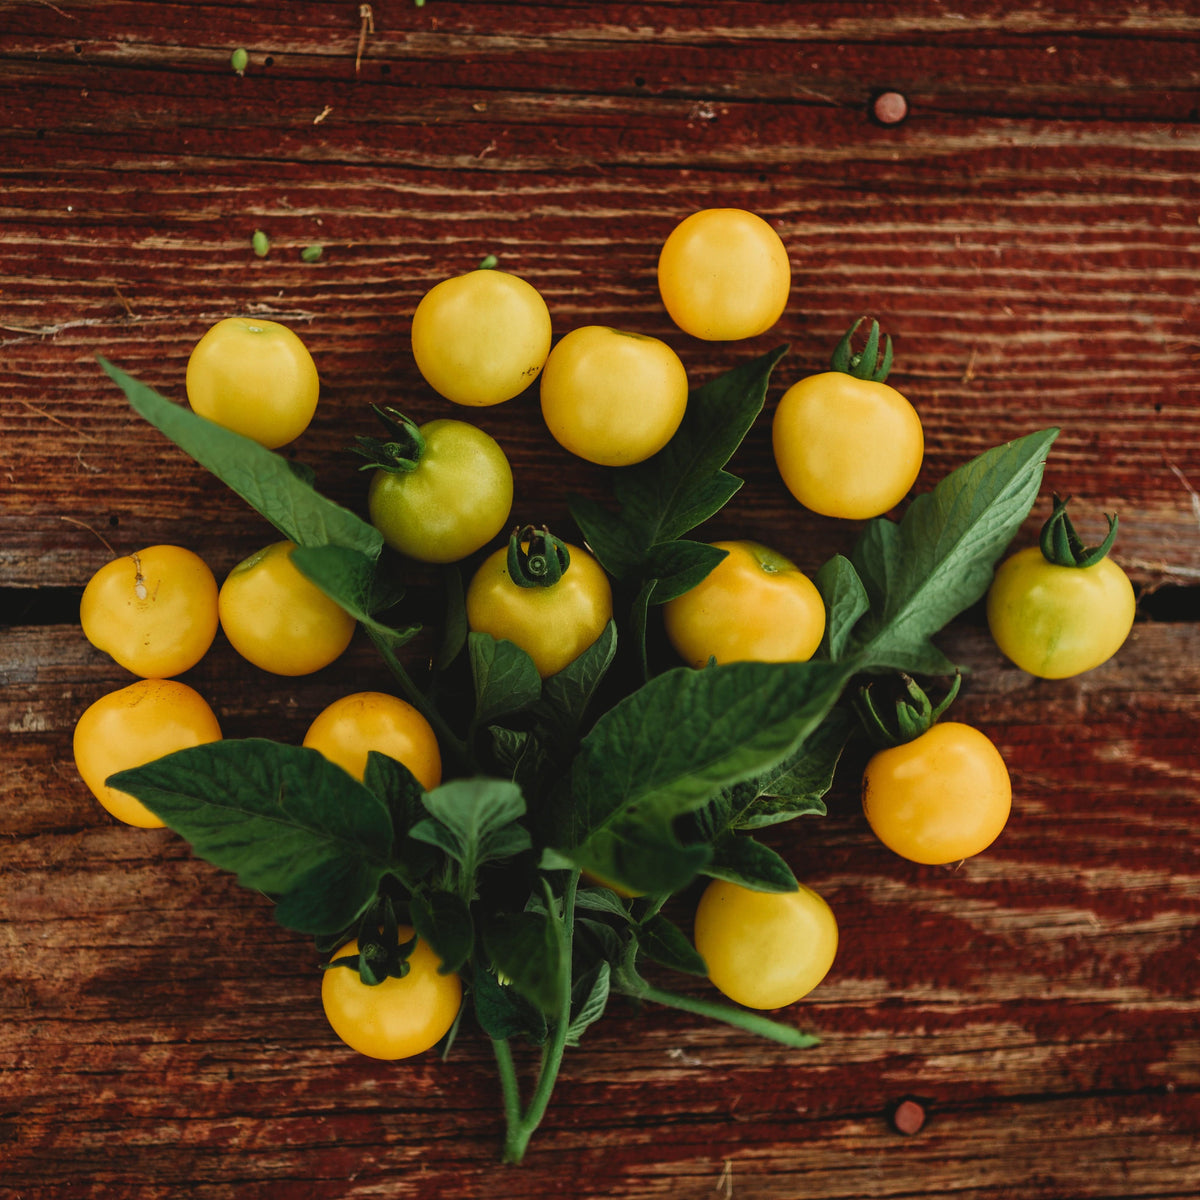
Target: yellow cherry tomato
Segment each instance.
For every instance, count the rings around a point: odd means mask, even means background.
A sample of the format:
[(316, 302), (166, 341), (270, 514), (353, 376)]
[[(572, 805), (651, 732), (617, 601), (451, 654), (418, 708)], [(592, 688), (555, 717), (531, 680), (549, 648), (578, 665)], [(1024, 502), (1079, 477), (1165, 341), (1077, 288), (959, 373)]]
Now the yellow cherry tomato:
[(541, 411), (550, 434), (569, 452), (588, 461), (612, 468), (644, 461), (663, 448), (679, 427), (686, 409), (688, 390), (687, 374), (677, 354), (659, 339), (600, 326), (583, 326), (565, 335), (550, 353), (541, 379)]
[(530, 655), (542, 679), (558, 673), (598, 639), (612, 617), (612, 590), (606, 575), (595, 559), (577, 546), (566, 544), (571, 561), (560, 579), (549, 586), (523, 587), (514, 582), (508, 571), (508, 547), (496, 550), (480, 565), (469, 585), (466, 598), (468, 625), (473, 631), (486, 633), (497, 639), (511, 641)]
[(822, 896), (802, 884), (796, 892), (774, 893), (755, 891), (729, 881), (715, 880), (704, 890), (695, 915), (694, 934), (695, 946), (707, 965), (710, 981), (729, 999), (752, 1009), (772, 1009), (786, 1006), (806, 996), (825, 978), (835, 958), (839, 941), (836, 917)]
[(1103, 664), (1121, 648), (1133, 627), (1136, 600), (1133, 587), (1123, 569), (1107, 556), (1088, 567), (1062, 566), (1047, 560), (1038, 546), (1017, 551), (998, 568), (987, 597), (987, 618), (992, 635), (999, 649), (1017, 666), (1035, 676), (1048, 679), (1070, 678)]
[(429, 385), (444, 397), (460, 405), (475, 407), (496, 405), (517, 396), (534, 382), (546, 361), (551, 342), (551, 319), (544, 299), (534, 287), (522, 278), (495, 269), (481, 269), (440, 282), (421, 299), (413, 316), (411, 343), (416, 365)]
[(661, 250), (657, 269), (659, 290), (669, 315), (682, 330), (704, 340), (734, 340), (754, 337), (769, 330), (779, 319), (787, 303), (791, 282), (790, 266), (786, 249), (775, 230), (758, 215), (738, 208), (712, 208), (693, 213), (672, 230)]
[(107, 786), (105, 780), (116, 772), (141, 766), (174, 751), (220, 740), (222, 735), (216, 718), (206, 701), (195, 690), (175, 680), (144, 679), (97, 699), (81, 716), (74, 729), (73, 744), (75, 763), (82, 779), (106, 810), (123, 823), (144, 828), (161, 828), (164, 823), (132, 795)]
[[(418, 1055), (434, 1047), (450, 1030), (461, 1006), (462, 988), (458, 974), (438, 974), (439, 960), (427, 944), (419, 939), (408, 960), (409, 972), (401, 978), (387, 977), (376, 985), (363, 984), (356, 969), (333, 965), (322, 973), (322, 1000), (325, 1014), (334, 1032), (348, 1047), (366, 1056), (383, 1060), (397, 1060)], [(339, 949), (334, 958), (358, 953), (358, 942), (352, 939)], [(413, 938), (412, 929), (401, 927), (399, 937), (402, 942)]]
[(1004, 760), (988, 736), (971, 726), (949, 721), (937, 723), (913, 741), (877, 752), (869, 761), (863, 775), (862, 802), (865, 815), (876, 837), (897, 854), (916, 863), (935, 865), (954, 863), (987, 849), (1003, 830), (1011, 810), (1011, 782)]
[(119, 665), (144, 678), (166, 678), (183, 673), (199, 662), (210, 647), (218, 626), (217, 586), (213, 574), (204, 561), (188, 549), (171, 545), (155, 545), (110, 562), (94, 574), (82, 593), (80, 612), (82, 630), (90, 643), (111, 656)]
[(295, 544), (284, 541), (269, 545), (234, 567), (221, 587), (218, 599), (220, 624), (234, 649), (250, 662), (264, 670), (283, 676), (307, 675), (329, 665), (345, 651), (354, 632), (356, 621), (297, 569), (290, 558)]
[(272, 449), (296, 439), (308, 426), (315, 414), (320, 390), (316, 367), (302, 340), (288, 327), (273, 321), (236, 317), (222, 320), (207, 331), (191, 352), (186, 373), (186, 388), (189, 402), (196, 413)]
[(820, 646), (825, 626), (825, 607), (817, 587), (784, 556), (756, 542), (742, 540), (712, 543), (728, 552), (707, 577), (689, 591), (663, 605), (664, 626), (670, 643), (686, 662), (701, 668), (713, 657), (718, 664), (739, 661), (790, 662), (808, 661)]
[(907, 399), (891, 386), (835, 370), (807, 377), (786, 390), (773, 418), (772, 435), (775, 460), (784, 483), (798, 501), (813, 512), (832, 517), (866, 519), (886, 513), (903, 499), (917, 478), (923, 459), (924, 444), (921, 420)]
[(408, 768), (425, 790), (432, 790), (441, 782), (442, 766), (438, 744), (431, 726), (416, 708), (401, 699), (385, 693), (366, 691), (345, 696), (328, 705), (312, 722), (303, 740), (304, 745), (317, 750), (360, 780), (364, 777), (369, 751), (377, 751), (399, 761)]

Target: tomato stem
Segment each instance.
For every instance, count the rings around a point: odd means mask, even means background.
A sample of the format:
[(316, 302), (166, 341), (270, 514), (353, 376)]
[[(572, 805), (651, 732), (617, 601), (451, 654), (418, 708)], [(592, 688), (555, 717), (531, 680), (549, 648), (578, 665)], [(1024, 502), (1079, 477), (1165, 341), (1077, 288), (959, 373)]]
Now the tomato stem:
[(567, 546), (544, 526), (539, 530), (529, 525), (513, 529), (508, 546), (507, 569), (512, 582), (523, 588), (551, 587), (558, 583), (569, 567), (570, 555)]
[(933, 706), (926, 693), (909, 675), (901, 674), (908, 698), (901, 698), (896, 701), (894, 722), (889, 724), (878, 711), (871, 693), (872, 684), (861, 688), (854, 701), (854, 705), (872, 742), (881, 748), (899, 746), (915, 740), (929, 730), (944, 714), (959, 692), (962, 674), (956, 674), (948, 693), (937, 706)]
[(355, 439), (356, 444), (349, 449), (368, 460), (359, 470), (380, 469), (399, 474), (410, 473), (416, 469), (426, 446), (425, 440), (415, 422), (394, 408), (372, 405), (373, 409), (390, 435), (388, 440), (359, 435)]
[(1055, 494), (1053, 498), (1053, 511), (1041, 530), (1039, 542), (1042, 553), (1046, 560), (1054, 565), (1072, 568), (1085, 568), (1094, 566), (1107, 556), (1115, 541), (1118, 527), (1118, 519), (1116, 515), (1105, 514), (1108, 525), (1108, 534), (1100, 546), (1086, 547), (1078, 535), (1067, 512), (1069, 497), (1064, 499)]
[(877, 320), (872, 319), (867, 341), (863, 349), (857, 353), (852, 350), (853, 337), (866, 317), (860, 317), (843, 336), (832, 354), (831, 366), (834, 371), (849, 374), (855, 378), (883, 383), (892, 367), (893, 349), (890, 335), (885, 335), (883, 354), (880, 358), (880, 327)]
[(551, 895), (547, 897), (550, 919), (553, 923), (559, 948), (559, 971), (557, 1005), (553, 1023), (553, 1035), (543, 1052), (533, 1093), (527, 1108), (522, 1114), (518, 1082), (510, 1048), (504, 1039), (492, 1039), (502, 1086), (507, 1129), (503, 1161), (515, 1165), (522, 1161), (529, 1142), (545, 1115), (560, 1071), (570, 1026), (572, 987), (572, 970), (571, 961), (575, 903), (580, 872), (577, 868), (569, 874), (563, 895), (561, 916), (556, 914)]

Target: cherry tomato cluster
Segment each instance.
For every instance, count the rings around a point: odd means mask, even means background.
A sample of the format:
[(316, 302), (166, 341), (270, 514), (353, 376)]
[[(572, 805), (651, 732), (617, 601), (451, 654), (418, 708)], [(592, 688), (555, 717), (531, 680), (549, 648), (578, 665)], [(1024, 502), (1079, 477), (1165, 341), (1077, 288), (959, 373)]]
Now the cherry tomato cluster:
[[(93, 703), (76, 725), (75, 756), (82, 778), (115, 818), (137, 826), (161, 824), (140, 802), (105, 785), (109, 775), (181, 748), (221, 738), (218, 722), (202, 696), (176, 679), (208, 652), (219, 626), (237, 653), (267, 672), (295, 678), (332, 664), (350, 643), (355, 620), (298, 571), (287, 541), (266, 546), (232, 569), (219, 588), (209, 567), (182, 546), (153, 546), (107, 563), (86, 586), (80, 613), (85, 636), (140, 680)], [(668, 444), (686, 412), (689, 388), (685, 365), (667, 343), (639, 332), (585, 324), (554, 340), (547, 302), (526, 279), (489, 267), (446, 279), (423, 296), (413, 315), (411, 337), (415, 365), (434, 391), (460, 407), (501, 405), (537, 384), (545, 427), (568, 453), (611, 468), (645, 462)], [(873, 323), (863, 350), (853, 350), (854, 327), (834, 353), (832, 369), (800, 379), (785, 391), (774, 413), (771, 444), (782, 481), (800, 503), (817, 514), (860, 521), (887, 513), (908, 495), (921, 468), (925, 445), (920, 417), (902, 394), (886, 383), (892, 348)], [(418, 425), (394, 410), (380, 409), (387, 437), (357, 439), (370, 470), (365, 502), (371, 521), (394, 551), (424, 563), (458, 563), (488, 547), (510, 523), (515, 484), (509, 461), (497, 441), (469, 422), (445, 417)], [(1012, 787), (1001, 755), (983, 733), (936, 715), (870, 759), (863, 777), (863, 812), (881, 842), (917, 864), (951, 863), (981, 851), (999, 835), (1009, 815)], [(988, 619), (1000, 649), (1026, 671), (1052, 679), (1088, 670), (1116, 652), (1132, 625), (1132, 589), (1104, 546), (1087, 552), (1056, 507), (1056, 532), (1000, 567), (988, 603)], [(666, 638), (691, 667), (739, 661), (804, 662), (819, 652), (826, 627), (826, 606), (814, 582), (775, 548), (737, 539), (714, 544), (725, 554), (706, 579), (662, 607)], [(469, 627), (525, 649), (543, 678), (555, 675), (597, 640), (613, 615), (612, 586), (589, 550), (527, 525), (475, 567), (464, 599)], [(662, 245), (657, 270), (661, 301), (681, 331), (704, 340), (756, 337), (776, 324), (787, 304), (791, 281), (788, 254), (775, 229), (753, 213), (723, 207), (694, 213), (679, 224)], [(825, 977), (837, 953), (838, 927), (829, 905), (813, 890), (769, 894), (717, 879), (704, 892), (695, 916), (695, 941), (715, 987), (743, 1006), (774, 1009), (803, 997)], [(195, 412), (271, 448), (285, 445), (308, 427), (318, 404), (318, 377), (310, 355), (293, 331), (270, 321), (233, 318), (219, 322), (196, 345), (187, 368), (187, 395)], [(459, 1011), (461, 984), (418, 939), (403, 974), (369, 986), (353, 971), (328, 970), (322, 987), (326, 1012), (338, 1036), (364, 1054), (393, 1059), (421, 1052), (443, 1037)], [(440, 784), (442, 765), (436, 734), (418, 710), (392, 695), (366, 691), (342, 697), (314, 719), (303, 741), (361, 780), (370, 749), (402, 761), (427, 791)]]

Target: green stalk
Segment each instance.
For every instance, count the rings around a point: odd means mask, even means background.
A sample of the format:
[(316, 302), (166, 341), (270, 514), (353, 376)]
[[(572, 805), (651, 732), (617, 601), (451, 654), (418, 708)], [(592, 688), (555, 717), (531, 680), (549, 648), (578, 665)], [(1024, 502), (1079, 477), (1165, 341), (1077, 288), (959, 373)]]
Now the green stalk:
[(474, 765), (465, 742), (455, 734), (438, 711), (416, 685), (398, 657), (384, 639), (367, 626), (367, 632), (407, 699), (429, 723), (435, 732), (441, 747), (460, 762), (473, 769)]
[(525, 1111), (521, 1112), (519, 1089), (510, 1049), (506, 1041), (494, 1041), (494, 1048), (502, 1084), (507, 1130), (503, 1157), (505, 1162), (516, 1165), (522, 1161), (530, 1139), (544, 1117), (558, 1077), (569, 1032), (572, 989), (571, 957), (575, 899), (580, 873), (574, 869), (569, 876), (564, 893), (562, 918), (555, 920), (552, 904), (547, 907), (555, 923), (560, 953), (559, 993), (552, 1038), (543, 1051), (533, 1094)]
[(792, 1048), (807, 1048), (819, 1044), (820, 1039), (813, 1035), (802, 1033), (792, 1027), (741, 1009), (735, 1009), (723, 1004), (665, 991), (643, 981), (642, 986), (628, 993), (640, 998), (728, 1024)]

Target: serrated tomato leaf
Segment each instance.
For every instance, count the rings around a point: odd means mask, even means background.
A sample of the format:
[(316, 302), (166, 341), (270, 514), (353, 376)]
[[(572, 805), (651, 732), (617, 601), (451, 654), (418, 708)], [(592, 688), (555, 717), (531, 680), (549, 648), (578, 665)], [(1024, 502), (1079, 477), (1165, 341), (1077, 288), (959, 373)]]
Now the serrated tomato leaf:
[(991, 449), (942, 478), (931, 492), (916, 496), (898, 524), (882, 517), (868, 522), (849, 558), (870, 600), (870, 610), (859, 619), (847, 641), (843, 658), (863, 670), (897, 669), (916, 674), (948, 674), (956, 669), (929, 638), (984, 595), (990, 583), (994, 566), (1033, 507), (1041, 484), (1046, 455), (1058, 432), (1053, 427)]
[(795, 892), (799, 885), (789, 865), (777, 852), (747, 835), (727, 832), (716, 840), (712, 857), (703, 869), (703, 873), (714, 878), (725, 880), (753, 890), (768, 892)]
[(551, 1014), (557, 1010), (562, 981), (562, 973), (569, 966), (562, 961), (561, 946), (554, 924), (545, 913), (522, 912), (489, 914), (483, 921), (482, 936), (484, 947), (495, 969), (522, 995), (544, 1013)]
[[(373, 614), (379, 606), (376, 561), (356, 549), (339, 545), (327, 544), (319, 546), (298, 546), (291, 556), (293, 563), (301, 573), (365, 627), (372, 635), (385, 639), (394, 652), (421, 631), (419, 624), (396, 628), (377, 620)], [(388, 601), (394, 604), (396, 597), (391, 596)]]
[(372, 901), (383, 873), (400, 867), (392, 858), (393, 830), (387, 807), (365, 786), (314, 750), (258, 739), (229, 739), (178, 751), (140, 767), (115, 774), (110, 784), (135, 796), (191, 845), (196, 855), (236, 875), (240, 882), (276, 898), (278, 919), (306, 933), (332, 933), (349, 925)]
[(439, 973), (458, 972), (470, 958), (474, 941), (474, 931), (470, 908), (457, 894), (440, 889), (427, 889), (421, 888), (412, 894), (410, 906), (414, 930), (434, 951), (440, 960)]
[(501, 718), (528, 708), (542, 695), (542, 681), (530, 655), (511, 641), (497, 639), (486, 633), (472, 632), (466, 637), (476, 698), (475, 727), (482, 728)]
[(571, 770), (569, 794), (557, 813), (551, 840), (557, 850), (581, 867), (635, 891), (674, 891), (691, 880), (711, 854), (707, 844), (682, 845), (673, 826), (677, 819), (701, 808), (723, 789), (760, 774), (794, 753), (835, 703), (850, 674), (837, 664), (811, 662), (796, 664), (735, 663), (703, 670), (676, 668), (655, 678), (605, 712), (582, 743)]
[(656, 559), (668, 553), (667, 547), (720, 510), (740, 488), (742, 480), (723, 470), (763, 408), (771, 371), (787, 350), (786, 346), (738, 366), (692, 391), (681, 425), (665, 448), (645, 462), (613, 472), (613, 491), (620, 511), (615, 515), (589, 499), (572, 497), (569, 510), (597, 558), (611, 575), (625, 581), (672, 577), (677, 571), (657, 568)]
[(301, 546), (335, 544), (349, 547), (373, 559), (379, 555), (384, 539), (374, 527), (349, 510), (324, 497), (313, 488), (311, 473), (296, 469), (287, 459), (251, 440), (202, 417), (163, 396), (99, 356), (101, 367), (122, 389), (133, 409), (245, 500), (288, 539)]

